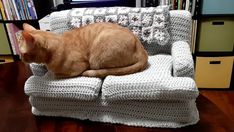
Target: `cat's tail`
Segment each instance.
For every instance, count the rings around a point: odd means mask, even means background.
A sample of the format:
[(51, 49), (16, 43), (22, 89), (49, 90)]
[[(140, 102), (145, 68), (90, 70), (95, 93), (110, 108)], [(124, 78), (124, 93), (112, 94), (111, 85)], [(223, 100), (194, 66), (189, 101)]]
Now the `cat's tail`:
[(82, 73), (82, 75), (90, 77), (98, 77), (103, 78), (107, 76), (108, 75), (125, 75), (130, 74), (144, 70), (146, 68), (147, 62), (143, 61), (140, 61), (132, 65), (126, 67), (116, 68), (102, 69), (92, 70), (88, 70)]

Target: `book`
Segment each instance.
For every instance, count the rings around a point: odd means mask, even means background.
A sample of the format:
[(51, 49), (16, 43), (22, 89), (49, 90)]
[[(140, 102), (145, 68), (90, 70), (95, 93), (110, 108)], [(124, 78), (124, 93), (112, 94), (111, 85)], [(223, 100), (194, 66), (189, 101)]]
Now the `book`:
[(145, 0), (141, 0), (141, 7), (145, 7), (146, 1)]
[(11, 7), (11, 5), (9, 1), (9, 0), (6, 1), (7, 10), (9, 14), (10, 17), (9, 20), (14, 20), (15, 18), (14, 17), (14, 13)]
[(25, 5), (24, 0), (19, 0), (21, 4), (21, 9), (23, 10), (25, 17), (26, 20), (30, 18), (29, 17), (26, 10), (27, 7)]
[(13, 6), (12, 0), (8, 0), (9, 8), (12, 14), (12, 19), (10, 20), (18, 20), (16, 10), (14, 8), (14, 4)]
[(37, 19), (36, 13), (34, 8), (35, 8), (33, 4), (32, 0), (27, 0), (28, 8), (30, 15), (32, 19)]
[(1, 0), (0, 1), (0, 7), (1, 15), (3, 20), (6, 20), (5, 10), (3, 4)]
[(19, 55), (20, 54), (19, 47), (19, 42), (16, 35), (17, 32), (21, 31), (17, 26), (12, 23), (8, 23), (7, 25), (6, 23), (9, 39), (10, 37), (10, 41), (13, 51), (14, 55)]
[(15, 0), (11, 0), (12, 3), (16, 14), (17, 20), (21, 20), (20, 14), (17, 8), (17, 6)]
[[(15, 32), (15, 36), (18, 44), (20, 43), (22, 36), (22, 30), (19, 30)], [(19, 53), (18, 55), (20, 55), (20, 50)], [(19, 47), (18, 46), (18, 48), (19, 48)]]
[(34, 0), (30, 0), (31, 5), (34, 12), (35, 18), (36, 20), (38, 18), (37, 15), (36, 9), (33, 1)]
[(11, 16), (8, 8), (9, 7), (8, 4), (7, 0), (2, 0), (3, 7), (5, 11), (6, 16), (6, 20), (11, 20)]
[(189, 11), (190, 1), (191, 0), (186, 0), (185, 10)]
[(21, 20), (26, 20), (26, 18), (24, 13), (23, 6), (21, 2), (21, 0), (15, 0), (17, 7), (19, 13), (21, 17)]
[(178, 4), (177, 9), (179, 10), (183, 9), (181, 8), (182, 4), (182, 1), (180, 0), (178, 0)]
[(194, 15), (193, 17), (197, 19), (199, 12), (199, 10), (200, 0), (196, 0), (195, 6), (195, 10)]
[(32, 18), (29, 11), (28, 4), (27, 0), (23, 0), (25, 9), (28, 17), (28, 19), (32, 19)]
[(174, 10), (174, 8), (175, 0), (171, 0), (171, 9)]
[(185, 10), (186, 2), (186, 0), (182, 0), (181, 5), (181, 9), (184, 10)]
[(136, 5), (134, 6), (138, 7), (141, 7), (141, 0), (136, 0)]
[(177, 10), (178, 8), (178, 0), (174, 0), (174, 10)]
[(196, 44), (197, 30), (197, 20), (192, 20), (192, 34), (191, 39), (192, 37), (191, 44), (191, 51), (194, 55), (195, 52)]
[(12, 34), (11, 32), (12, 32), (11, 28), (9, 24), (6, 24), (7, 31), (10, 41), (10, 42), (12, 49), (14, 55), (16, 55), (16, 50), (15, 45)]
[(17, 37), (17, 33), (20, 32), (20, 37), (21, 35), (22, 30), (19, 29), (16, 25), (12, 24), (13, 33), (13, 37), (16, 45), (15, 46), (17, 55), (20, 55), (19, 45), (19, 41)]
[(192, 3), (192, 8), (191, 13), (193, 17), (195, 14), (196, 2), (196, 0), (193, 0)]

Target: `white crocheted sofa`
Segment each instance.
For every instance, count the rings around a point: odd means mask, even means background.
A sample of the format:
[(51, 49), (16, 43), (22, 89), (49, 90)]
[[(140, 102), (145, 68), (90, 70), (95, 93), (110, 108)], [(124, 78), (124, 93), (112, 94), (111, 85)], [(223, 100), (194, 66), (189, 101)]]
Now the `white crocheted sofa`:
[(55, 116), (76, 118), (82, 120), (87, 119), (95, 121), (125, 124), (133, 126), (160, 127), (176, 128), (198, 123), (199, 117), (196, 105), (196, 99), (199, 93), (193, 78), (194, 70), (192, 56), (190, 50), (191, 26), (191, 16), (189, 12), (185, 11), (169, 11), (167, 7), (145, 8), (111, 7), (113, 8), (81, 8), (55, 12), (50, 15), (50, 27), (52, 32), (59, 33), (94, 22), (107, 21), (117, 23), (129, 28), (140, 38), (149, 54), (149, 65), (147, 69), (141, 72), (133, 74), (121, 76), (108, 76), (103, 80), (99, 78), (78, 77), (67, 79), (54, 79), (53, 74), (47, 71), (46, 67), (42, 64), (30, 64), (33, 74), (25, 83), (25, 93), (30, 96), (29, 100), (32, 106), (32, 112), (34, 115)]

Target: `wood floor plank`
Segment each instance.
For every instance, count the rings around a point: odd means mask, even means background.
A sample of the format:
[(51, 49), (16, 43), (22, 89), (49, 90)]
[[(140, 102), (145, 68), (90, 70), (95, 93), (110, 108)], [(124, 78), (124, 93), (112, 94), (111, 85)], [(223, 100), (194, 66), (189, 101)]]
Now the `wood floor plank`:
[(233, 120), (234, 120), (234, 91), (232, 90), (200, 90), (200, 94), (206, 97), (213, 103), (229, 117)]

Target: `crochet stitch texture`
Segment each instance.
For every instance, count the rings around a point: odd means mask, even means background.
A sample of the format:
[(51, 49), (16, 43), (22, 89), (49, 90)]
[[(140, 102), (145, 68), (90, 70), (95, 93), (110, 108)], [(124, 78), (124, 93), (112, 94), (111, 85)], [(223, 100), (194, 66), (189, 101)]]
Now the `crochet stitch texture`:
[[(156, 127), (176, 128), (194, 124), (199, 121), (199, 116), (196, 105), (196, 99), (199, 93), (193, 78), (194, 73), (193, 62), (189, 46), (191, 35), (191, 16), (189, 12), (185, 11), (170, 11), (168, 15), (170, 16), (168, 20), (169, 24), (167, 30), (170, 36), (167, 43), (161, 44), (156, 42), (152, 43), (148, 43), (148, 41), (144, 41), (144, 46), (150, 55), (148, 68), (141, 72), (123, 76), (107, 76), (104, 80), (97, 78), (79, 77), (67, 79), (54, 79), (53, 74), (47, 71), (46, 67), (41, 64), (29, 64), (34, 74), (25, 82), (25, 93), (30, 96), (29, 100), (32, 106), (32, 113), (36, 115), (55, 116), (67, 117), (97, 121), (115, 123), (119, 123), (133, 126)], [(102, 21), (103, 19), (95, 16), (94, 12), (99, 13), (104, 16), (108, 15), (106, 8), (96, 8), (88, 9), (82, 8), (89, 17), (77, 19), (77, 23), (71, 16), (71, 12), (79, 9), (75, 9), (55, 12), (50, 15), (52, 32), (58, 33), (62, 33), (73, 28), (72, 23), (76, 24), (80, 22), (87, 21), (92, 16), (96, 18), (95, 21)], [(156, 11), (156, 8), (144, 9), (134, 9), (132, 8), (122, 11), (131, 10), (141, 11), (141, 17), (144, 16), (141, 20), (138, 26), (141, 27), (148, 23), (153, 23), (154, 18), (146, 15), (142, 15), (142, 10), (152, 10)], [(105, 20), (118, 21), (122, 25), (129, 23), (125, 21), (126, 17), (114, 16), (105, 17)], [(119, 7), (116, 7), (116, 10), (108, 10), (111, 13), (118, 11)], [(127, 18), (133, 18), (130, 14)]]

